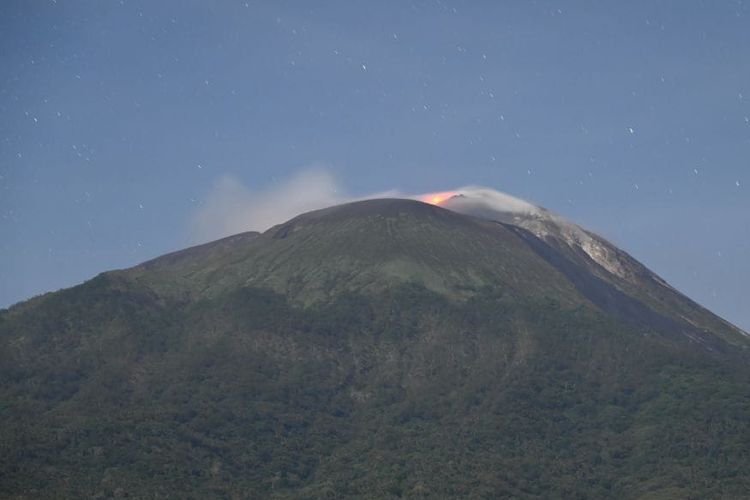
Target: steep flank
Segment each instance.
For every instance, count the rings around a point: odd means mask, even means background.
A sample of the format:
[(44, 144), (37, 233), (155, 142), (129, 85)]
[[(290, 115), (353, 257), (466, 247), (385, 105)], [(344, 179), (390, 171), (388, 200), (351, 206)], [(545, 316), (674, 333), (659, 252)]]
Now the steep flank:
[[(620, 295), (627, 301), (636, 301), (643, 314), (627, 314), (631, 316), (656, 315), (668, 319), (698, 342), (718, 336), (724, 341), (744, 348), (750, 346), (748, 334), (707, 310), (673, 288), (664, 280), (624, 251), (605, 239), (544, 208), (528, 205), (523, 210), (507, 211), (494, 206), (485, 199), (461, 194), (448, 200), (443, 204), (451, 210), (504, 224), (509, 228), (516, 227), (534, 236), (531, 241), (534, 248), (541, 248), (532, 240), (542, 240), (545, 247), (551, 247), (554, 260), (572, 264), (583, 273), (588, 281), (594, 280), (611, 288), (615, 295)], [(565, 269), (557, 269), (566, 274)], [(550, 263), (550, 258), (544, 257)]]
[(136, 267), (148, 271), (153, 271), (166, 268), (185, 268), (199, 266), (203, 265), (209, 261), (223, 258), (227, 254), (231, 253), (238, 248), (245, 245), (257, 237), (260, 233), (251, 231), (230, 236), (211, 242), (191, 247), (164, 255), (145, 262)]
[(253, 286), (270, 288), (302, 303), (325, 300), (341, 293), (375, 291), (400, 283), (416, 283), (442, 294), (457, 298), (466, 297), (486, 287), (500, 289), (518, 296), (553, 296), (567, 304), (581, 303), (581, 299), (564, 277), (540, 258), (512, 232), (500, 226), (424, 203), (410, 200), (386, 199), (352, 203), (304, 214), (271, 229), (246, 244), (238, 245), (215, 259), (206, 261), (199, 269), (184, 266), (166, 267), (155, 272), (142, 266), (126, 272), (127, 276), (163, 293), (188, 291), (197, 296), (213, 296), (236, 286)]

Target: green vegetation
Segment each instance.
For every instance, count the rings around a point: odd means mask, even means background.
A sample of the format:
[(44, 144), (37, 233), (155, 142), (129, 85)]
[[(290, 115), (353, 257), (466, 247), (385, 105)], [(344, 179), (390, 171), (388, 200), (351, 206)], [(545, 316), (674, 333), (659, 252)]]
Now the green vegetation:
[(599, 271), (596, 276), (527, 233), (524, 240), (507, 228), (413, 202), (367, 202), (304, 215), (261, 235), (247, 234), (172, 254), (129, 270), (106, 273), (78, 287), (36, 298), (0, 313), (0, 498), (397, 498), (401, 497), (689, 499), (750, 497), (750, 377), (746, 338), (726, 324), (720, 334), (705, 326), (720, 321), (705, 310), (693, 310), (692, 325), (680, 319), (687, 302), (672, 311), (666, 298), (658, 314)]
[(245, 288), (194, 303), (164, 302), (148, 290), (111, 275), (103, 275), (85, 285), (40, 299), (33, 307), (17, 307), (1, 314), (2, 363), (1, 496), (64, 497), (296, 498), (457, 496), (483, 498), (700, 498), (745, 496), (750, 488), (750, 388), (745, 367), (654, 333), (628, 330), (585, 308), (563, 308), (553, 300), (521, 301), (489, 288), (467, 302), (451, 301), (418, 285), (402, 285), (374, 295), (345, 295), (329, 303), (303, 309), (267, 289)]

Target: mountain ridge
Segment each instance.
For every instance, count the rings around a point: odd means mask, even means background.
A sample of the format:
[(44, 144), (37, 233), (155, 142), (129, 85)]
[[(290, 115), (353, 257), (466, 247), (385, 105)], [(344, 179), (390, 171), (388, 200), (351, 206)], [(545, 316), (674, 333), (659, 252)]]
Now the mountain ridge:
[[(637, 309), (663, 325), (687, 323), (690, 335), (697, 339), (712, 332), (739, 345), (745, 345), (744, 340), (732, 339), (738, 335), (748, 336), (745, 332), (686, 297), (632, 257), (603, 238), (543, 209), (528, 219), (518, 213), (506, 214), (454, 207), (451, 198), (439, 206), (415, 200), (393, 198), (358, 201), (334, 206), (302, 214), (261, 233), (244, 233), (189, 249), (191, 253), (198, 251), (209, 251), (231, 259), (234, 267), (245, 258), (237, 247), (245, 248), (252, 241), (256, 246), (268, 241), (284, 240), (317, 224), (346, 226), (353, 220), (364, 218), (381, 220), (386, 226), (381, 236), (396, 244), (399, 238), (393, 231), (417, 231), (419, 225), (398, 227), (408, 219), (435, 218), (449, 235), (449, 227), (470, 226), (491, 233), (500, 226), (504, 234), (494, 234), (493, 245), (516, 245), (520, 242), (536, 255), (541, 246), (551, 246), (542, 257), (543, 263), (536, 262), (537, 276), (503, 275), (496, 273), (483, 282), (480, 276), (488, 274), (487, 267), (479, 267), (451, 282), (446, 277), (430, 272), (420, 263), (421, 269), (411, 269), (398, 255), (373, 270), (394, 279), (403, 272), (410, 279), (428, 283), (428, 288), (452, 295), (465, 297), (469, 290), (457, 291), (455, 282), (477, 286), (499, 281), (508, 286), (523, 280), (545, 282), (553, 274), (567, 282), (541, 287), (555, 290), (558, 295), (564, 287), (570, 304), (581, 302), (569, 292), (572, 267), (580, 268), (574, 274), (597, 277), (588, 281), (608, 296), (600, 300), (613, 301), (616, 295), (630, 313)], [(597, 243), (597, 251), (615, 257), (621, 268), (619, 273), (592, 257), (593, 250), (584, 248), (580, 234)], [(479, 262), (483, 256), (468, 250), (461, 254), (464, 263)], [(324, 300), (326, 295), (313, 290), (307, 298), (303, 289), (301, 301)], [(446, 261), (460, 258), (447, 252), (437, 257), (443, 260), (429, 265), (448, 266)], [(152, 270), (153, 264), (164, 257), (133, 267), (137, 276), (140, 270)], [(261, 286), (267, 286), (269, 277), (255, 271), (252, 281), (261, 281)], [(278, 282), (270, 286), (283, 293), (289, 290), (288, 284)], [(434, 247), (448, 246), (432, 234), (428, 236)], [(560, 236), (564, 230), (578, 234), (574, 240)], [(554, 262), (566, 266), (564, 271), (549, 260), (550, 251), (556, 255)], [(325, 259), (336, 253), (338, 248), (326, 248)], [(434, 250), (421, 245), (423, 255), (435, 254)], [(355, 286), (367, 286), (365, 277)], [(418, 255), (408, 255), (409, 260), (419, 259)], [(203, 291), (211, 289), (210, 278)], [(420, 242), (406, 241), (407, 245), (416, 245)], [(603, 290), (602, 283), (607, 283), (608, 291)], [(377, 281), (377, 277), (369, 277), (371, 282)], [(586, 301), (593, 299), (582, 293)], [(305, 274), (304, 268), (296, 275)], [(522, 265), (529, 265), (528, 258)]]
[(741, 498), (750, 492), (750, 372), (746, 337), (738, 330), (715, 328), (720, 320), (676, 296), (657, 281), (640, 295), (573, 245), (515, 224), (471, 216), (411, 200), (377, 200), (334, 207), (302, 215), (262, 233), (245, 233), (167, 255), (128, 269), (103, 273), (81, 285), (0, 310), (0, 470), (0, 496), (27, 498), (91, 497), (278, 498), (395, 498), (427, 496), (473, 498)]

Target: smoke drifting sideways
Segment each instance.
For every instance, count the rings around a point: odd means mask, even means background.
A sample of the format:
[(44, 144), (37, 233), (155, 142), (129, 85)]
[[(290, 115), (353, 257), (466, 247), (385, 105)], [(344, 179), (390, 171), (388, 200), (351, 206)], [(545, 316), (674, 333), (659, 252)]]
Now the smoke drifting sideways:
[(548, 211), (529, 202), (494, 189), (478, 186), (467, 186), (447, 192), (423, 195), (417, 198), (449, 209), (458, 212), (481, 217), (492, 218), (498, 214), (532, 216), (540, 216), (549, 212)]
[(490, 188), (475, 186), (468, 186), (440, 192), (419, 194), (405, 194), (395, 189), (361, 196), (347, 195), (331, 173), (322, 168), (313, 168), (299, 172), (280, 184), (260, 191), (253, 191), (235, 177), (228, 175), (220, 177), (214, 184), (205, 201), (192, 215), (190, 222), (190, 238), (196, 244), (247, 231), (262, 231), (302, 213), (339, 204), (360, 200), (380, 198), (401, 198), (418, 200), (447, 208), (456, 212), (479, 216), (501, 213), (523, 215), (541, 215), (545, 210), (523, 200)]
[(247, 231), (264, 231), (272, 226), (286, 221), (301, 213), (361, 199), (381, 197), (399, 197), (400, 193), (393, 191), (373, 194), (361, 197), (346, 195), (332, 174), (321, 168), (311, 168), (299, 172), (279, 184), (263, 190), (255, 191), (248, 187), (235, 177), (230, 175), (224, 175), (215, 182), (205, 201), (192, 215), (190, 222), (190, 238), (196, 244)]

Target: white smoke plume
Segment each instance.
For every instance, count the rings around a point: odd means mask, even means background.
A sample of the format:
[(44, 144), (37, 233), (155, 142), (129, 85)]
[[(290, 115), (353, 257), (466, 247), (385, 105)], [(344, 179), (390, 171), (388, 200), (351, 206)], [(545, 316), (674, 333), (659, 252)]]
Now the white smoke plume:
[(249, 230), (262, 231), (308, 211), (357, 200), (390, 197), (414, 199), (442, 206), (458, 212), (481, 216), (501, 212), (511, 214), (538, 215), (544, 210), (525, 201), (492, 189), (478, 186), (468, 186), (443, 192), (407, 195), (396, 190), (359, 196), (347, 195), (333, 176), (324, 169), (315, 168), (299, 172), (284, 183), (262, 190), (252, 190), (235, 177), (227, 175), (218, 179), (200, 208), (191, 217), (191, 237), (196, 242), (204, 242)]
[(478, 215), (489, 215), (495, 213), (502, 213), (524, 215), (541, 215), (545, 210), (526, 201), (493, 189), (479, 186), (468, 186), (438, 194), (438, 200), (434, 200), (435, 195), (430, 194), (417, 197), (424, 201), (433, 202), (457, 212)]
[(332, 175), (324, 169), (314, 168), (299, 172), (283, 183), (264, 190), (255, 191), (245, 185), (238, 178), (228, 175), (223, 176), (217, 180), (201, 207), (191, 217), (191, 235), (194, 242), (204, 242), (247, 231), (263, 231), (276, 224), (284, 222), (302, 213), (360, 199), (401, 196), (396, 190), (357, 197), (346, 195)]

